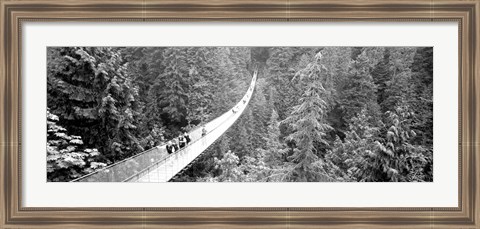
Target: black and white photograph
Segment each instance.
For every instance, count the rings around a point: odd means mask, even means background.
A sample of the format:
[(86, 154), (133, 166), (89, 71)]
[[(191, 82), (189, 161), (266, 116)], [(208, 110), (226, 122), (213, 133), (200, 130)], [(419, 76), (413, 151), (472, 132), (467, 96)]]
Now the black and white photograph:
[(220, 46), (148, 47), (56, 47), (47, 47), (47, 98), (46, 119), (47, 127), (46, 164), (47, 182), (309, 182), (433, 182), (433, 47), (372, 46), (358, 47), (339, 46), (297, 47)]

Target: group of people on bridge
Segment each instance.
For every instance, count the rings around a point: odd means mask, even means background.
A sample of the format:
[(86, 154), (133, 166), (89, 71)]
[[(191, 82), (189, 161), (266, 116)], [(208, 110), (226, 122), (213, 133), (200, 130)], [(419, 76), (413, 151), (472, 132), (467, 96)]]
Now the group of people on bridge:
[(166, 149), (168, 154), (171, 154), (177, 151), (178, 151), (188, 145), (191, 141), (190, 137), (187, 132), (183, 132), (185, 133), (183, 135), (179, 135), (178, 137), (171, 140), (167, 142)]
[[(166, 149), (168, 154), (171, 154), (176, 152), (187, 146), (191, 141), (191, 139), (188, 133), (186, 132), (185, 131), (183, 135), (179, 135), (178, 137), (171, 140), (167, 142)], [(201, 132), (202, 137), (204, 137), (207, 133), (205, 126), (203, 126)]]

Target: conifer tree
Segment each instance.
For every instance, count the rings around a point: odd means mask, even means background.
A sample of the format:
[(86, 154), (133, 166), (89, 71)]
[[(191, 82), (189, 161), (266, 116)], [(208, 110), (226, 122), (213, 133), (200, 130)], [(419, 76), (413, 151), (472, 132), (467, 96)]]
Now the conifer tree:
[(411, 75), (407, 72), (400, 72), (395, 75), (386, 83), (386, 87), (384, 91), (385, 96), (384, 99), (380, 105), (385, 112), (389, 111), (393, 111), (401, 104), (412, 100), (413, 96), (411, 84)]
[[(384, 51), (383, 55), (383, 59), (380, 61), (378, 63), (372, 71), (371, 74), (375, 83), (377, 87), (376, 96), (377, 94), (377, 100), (378, 104), (383, 104), (383, 103), (386, 99), (387, 95), (385, 91), (387, 88), (387, 84), (391, 79), (393, 74), (390, 70), (391, 66), (390, 59), (390, 48), (385, 48)], [(384, 113), (387, 110), (383, 110)]]
[(238, 155), (237, 157), (235, 153), (233, 153), (229, 150), (230, 151), (225, 152), (222, 159), (219, 159), (215, 158), (215, 163), (221, 172), (219, 176), (215, 178), (215, 181), (224, 182), (236, 182), (243, 181), (244, 177), (244, 172), (240, 169), (239, 164), (239, 160)]
[(213, 49), (209, 47), (188, 48), (188, 66), (189, 72), (188, 72), (190, 79), (188, 85), (189, 89), (187, 93), (188, 97), (187, 104), (187, 117), (189, 124), (198, 124), (205, 120), (209, 120), (209, 111), (212, 107), (214, 86), (211, 82), (214, 77), (214, 71), (209, 60), (212, 56)]
[(371, 171), (364, 169), (365, 163), (370, 163), (368, 159), (375, 156), (374, 152), (375, 142), (378, 138), (378, 128), (372, 126), (370, 122), (366, 109), (364, 109), (352, 119), (344, 140), (342, 142), (338, 137), (334, 142), (332, 149), (327, 154), (325, 158), (340, 168), (338, 169), (344, 172), (339, 172), (339, 176), (346, 180), (362, 181)]
[(254, 148), (262, 147), (264, 143), (263, 138), (267, 133), (267, 126), (269, 119), (269, 114), (270, 110), (268, 110), (268, 103), (265, 97), (264, 91), (264, 87), (263, 85), (265, 81), (262, 79), (256, 81), (257, 83), (256, 88), (252, 96), (249, 106), (250, 107), (246, 114), (247, 115), (252, 115), (248, 117), (248, 119), (252, 129), (251, 133), (252, 135), (252, 144)]
[(67, 47), (65, 48), (48, 48), (49, 56), (47, 80), (48, 84), (48, 104), (52, 113), (60, 117), (60, 125), (67, 126), (71, 133), (82, 137), (86, 146), (98, 149), (105, 162), (111, 162), (144, 150), (136, 137), (136, 121), (139, 115), (139, 106), (137, 102), (138, 90), (127, 73), (128, 64), (124, 63), (119, 48), (96, 47), (92, 48)]
[(395, 110), (386, 112), (387, 117), (382, 132), (384, 136), (381, 140), (375, 142), (375, 146), (374, 155), (368, 159), (362, 168), (364, 172), (368, 172), (365, 177), (365, 181), (426, 181), (431, 180), (431, 174), (428, 173), (431, 171), (431, 165), (432, 155), (430, 150), (424, 146), (416, 145), (413, 141), (417, 133), (411, 128), (415, 119), (414, 114), (405, 101), (397, 106)]
[(265, 143), (264, 149), (259, 149), (260, 152), (264, 157), (263, 161), (271, 168), (275, 168), (283, 165), (286, 152), (286, 146), (281, 142), (280, 137), (280, 131), (279, 127), (280, 123), (278, 120), (278, 116), (277, 112), (273, 109), (270, 120), (268, 123), (268, 127), (266, 136), (262, 138)]
[(167, 115), (172, 122), (177, 123), (184, 121), (186, 117), (188, 90), (189, 90), (188, 86), (189, 71), (187, 59), (188, 54), (186, 48), (179, 48), (176, 47), (165, 50), (164, 54), (164, 60), (165, 70), (157, 78), (153, 90), (161, 92), (159, 101), (163, 113)]
[(300, 95), (300, 92), (291, 81), (295, 75), (296, 70), (292, 66), (294, 62), (295, 51), (291, 48), (285, 47), (280, 47), (276, 48), (272, 48), (270, 51), (270, 57), (267, 62), (268, 70), (269, 70), (268, 75), (269, 75), (268, 82), (275, 87), (276, 95), (273, 99), (274, 105), (278, 113), (280, 118), (283, 119), (288, 115), (290, 108), (296, 104)]
[(357, 56), (356, 60), (351, 63), (351, 68), (348, 74), (348, 78), (342, 89), (341, 97), (339, 102), (345, 116), (344, 118), (347, 122), (362, 110), (362, 109), (367, 108), (368, 113), (374, 120), (378, 115), (378, 110), (379, 108), (376, 102), (376, 87), (371, 76), (367, 56), (365, 52), (363, 52)]
[(293, 111), (283, 122), (291, 126), (292, 132), (287, 139), (294, 142), (295, 146), (293, 154), (289, 157), (293, 168), (287, 179), (294, 181), (324, 181), (329, 179), (327, 172), (323, 169), (321, 156), (325, 152), (319, 152), (315, 146), (316, 144), (329, 145), (325, 138), (327, 131), (332, 128), (325, 122), (325, 116), (327, 105), (323, 97), (327, 96), (328, 92), (323, 86), (322, 79), (322, 75), (325, 69), (321, 64), (322, 57), (320, 53), (316, 55), (314, 60), (307, 68), (300, 72), (300, 80), (304, 81), (306, 85), (305, 92), (299, 100), (300, 104), (293, 107)]
[(415, 100), (411, 103), (416, 109), (419, 122), (413, 127), (418, 133), (416, 140), (419, 143), (425, 144), (429, 146), (433, 146), (433, 73), (433, 47), (427, 47), (425, 48), (417, 48), (412, 65), (412, 75), (414, 96)]
[[(232, 132), (233, 135), (231, 139), (234, 146), (232, 147), (235, 153), (242, 159), (243, 157), (244, 156), (252, 153), (254, 148), (253, 146), (252, 137), (251, 133), (248, 132), (252, 130), (252, 127), (248, 128), (248, 120), (250, 119), (244, 118), (239, 122), (239, 123), (237, 132)], [(248, 111), (243, 111), (246, 112)]]

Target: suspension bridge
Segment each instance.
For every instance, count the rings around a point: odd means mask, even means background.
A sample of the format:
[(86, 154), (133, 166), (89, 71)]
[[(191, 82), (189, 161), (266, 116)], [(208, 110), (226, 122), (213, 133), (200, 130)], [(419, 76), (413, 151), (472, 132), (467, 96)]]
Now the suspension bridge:
[(243, 113), (249, 102), (253, 93), (257, 77), (257, 71), (253, 75), (249, 88), (243, 97), (233, 108), (211, 121), (205, 124), (206, 135), (202, 136), (202, 127), (197, 128), (188, 133), (192, 141), (183, 148), (171, 154), (167, 153), (165, 144), (157, 146), (153, 148), (115, 163), (97, 171), (74, 180), (71, 182), (168, 182), (178, 174), (184, 170), (198, 158), (204, 151), (227, 131)]

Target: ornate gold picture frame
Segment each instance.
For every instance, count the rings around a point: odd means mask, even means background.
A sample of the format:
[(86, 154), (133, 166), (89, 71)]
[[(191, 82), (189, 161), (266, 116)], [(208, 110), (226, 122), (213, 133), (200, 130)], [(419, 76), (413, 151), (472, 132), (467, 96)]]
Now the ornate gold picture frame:
[[(0, 5), (0, 107), (0, 185), (0, 228), (69, 228), (74, 227), (91, 228), (230, 228), (244, 227), (255, 228), (394, 228), (480, 228), (480, 206), (478, 138), (480, 129), (478, 101), (479, 97), (480, 57), (480, 0), (402, 0), (386, 1), (368, 0), (358, 1), (350, 0), (334, 1), (312, 0), (287, 1), (264, 0), (221, 0), (217, 1), (169, 0), (136, 1), (130, 0), (84, 0), (64, 1), (42, 0), (1, 0)], [(21, 50), (22, 24), (29, 21), (74, 21), (78, 22), (127, 21), (191, 21), (195, 22), (210, 21), (260, 21), (301, 22), (306, 21), (331, 22), (382, 21), (397, 22), (453, 21), (459, 24), (459, 105), (461, 109), (459, 124), (460, 137), (459, 146), (459, 207), (451, 208), (303, 208), (268, 208), (260, 206), (253, 208), (114, 208), (40, 208), (22, 207), (21, 153), (22, 114)]]

